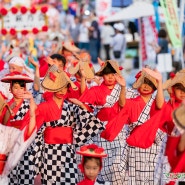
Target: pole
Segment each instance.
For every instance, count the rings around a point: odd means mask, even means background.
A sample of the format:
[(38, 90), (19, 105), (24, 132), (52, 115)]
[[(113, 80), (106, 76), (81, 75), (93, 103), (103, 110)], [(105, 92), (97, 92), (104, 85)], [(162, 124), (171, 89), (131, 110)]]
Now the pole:
[(141, 18), (138, 18), (139, 32), (140, 37), (139, 44), (139, 69), (141, 70), (143, 66), (142, 61), (142, 40), (141, 42), (142, 36), (141, 38), (142, 31), (142, 27), (141, 23), (142, 25), (141, 20), (143, 18), (139, 17)]
[[(180, 11), (179, 22), (180, 30), (180, 34), (184, 40), (184, 37), (182, 33), (183, 29), (184, 17), (185, 1), (185, 0), (181, 0), (180, 3)], [(181, 59), (182, 69), (184, 68), (184, 64), (183, 51), (183, 46), (184, 42), (182, 41), (181, 55)]]

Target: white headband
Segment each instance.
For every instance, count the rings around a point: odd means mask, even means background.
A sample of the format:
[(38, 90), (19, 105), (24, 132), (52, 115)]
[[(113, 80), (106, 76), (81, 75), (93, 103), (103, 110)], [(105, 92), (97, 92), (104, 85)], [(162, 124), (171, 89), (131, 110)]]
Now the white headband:
[(14, 64), (18, 66), (23, 67), (25, 66), (25, 64), (24, 60), (20, 57), (14, 56), (16, 57), (11, 58), (9, 62), (9, 64)]

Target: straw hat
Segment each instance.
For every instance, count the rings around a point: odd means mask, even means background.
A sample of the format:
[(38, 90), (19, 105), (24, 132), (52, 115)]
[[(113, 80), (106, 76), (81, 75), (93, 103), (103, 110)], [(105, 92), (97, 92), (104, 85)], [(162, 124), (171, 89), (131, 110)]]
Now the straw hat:
[(109, 63), (111, 66), (115, 71), (117, 73), (120, 75), (121, 75), (120, 69), (118, 63), (118, 62), (112, 60), (108, 60), (104, 63), (102, 63), (102, 65), (99, 71), (97, 72), (96, 73), (97, 76), (102, 76), (103, 75), (103, 71), (107, 66)]
[(41, 81), (41, 86), (46, 90), (50, 92), (56, 92), (61, 90), (61, 89), (69, 84), (70, 84), (73, 89), (76, 90), (78, 89), (76, 85), (72, 82), (65, 72), (58, 69), (57, 66), (53, 65), (48, 69), (48, 70), (42, 82)]
[(68, 51), (74, 52), (78, 52), (81, 50), (79, 48), (75, 46), (74, 42), (68, 41), (66, 41), (62, 43), (62, 45), (63, 49), (70, 50)]
[(91, 61), (91, 57), (89, 53), (84, 51), (79, 54), (79, 58), (81, 61), (90, 63)]
[(163, 89), (166, 90), (169, 88), (172, 80), (175, 76), (175, 73), (171, 72), (170, 74), (170, 78), (163, 83)]
[(183, 85), (185, 88), (185, 69), (183, 69), (178, 72), (177, 73), (173, 79), (171, 81), (170, 86), (174, 86), (175, 84), (179, 83)]
[(89, 144), (91, 145), (85, 145), (81, 147), (79, 151), (77, 151), (77, 154), (79, 154), (83, 156), (96, 157), (102, 157), (100, 158), (105, 157), (107, 157), (107, 155), (104, 151), (104, 149), (94, 144)]
[(8, 74), (4, 76), (1, 80), (1, 81), (6, 83), (10, 83), (14, 80), (22, 80), (26, 82), (24, 83), (29, 83), (34, 81), (26, 74), (25, 74), (18, 72), (14, 71), (14, 72)]
[(180, 106), (176, 109), (174, 110), (172, 115), (173, 117), (174, 122), (178, 128), (179, 128), (184, 131), (185, 131), (185, 105), (184, 104), (180, 104), (182, 105)]
[(92, 64), (91, 63), (79, 61), (75, 60), (76, 61), (73, 61), (72, 65), (68, 68), (68, 72), (72, 75), (76, 74), (80, 69), (81, 68), (84, 70), (85, 76), (87, 79), (93, 79), (94, 77), (94, 69)]
[(138, 89), (144, 82), (145, 77), (146, 78), (151, 81), (156, 88), (157, 88), (157, 80), (144, 71), (139, 71), (141, 72), (137, 73), (136, 77), (135, 75), (136, 80), (133, 84), (132, 86), (134, 89)]

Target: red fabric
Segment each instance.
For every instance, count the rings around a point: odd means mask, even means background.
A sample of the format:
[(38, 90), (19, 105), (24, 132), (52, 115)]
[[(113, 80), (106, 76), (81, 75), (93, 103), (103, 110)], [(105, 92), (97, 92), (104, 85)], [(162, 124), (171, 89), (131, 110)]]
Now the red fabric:
[[(35, 129), (33, 129), (32, 133), (28, 134), (28, 126), (30, 125), (28, 125), (30, 121), (30, 113), (28, 109), (28, 112), (25, 114), (23, 119), (21, 120), (11, 121), (11, 118), (12, 120), (14, 116), (10, 116), (9, 120), (7, 121), (6, 126), (9, 126), (22, 130), (25, 128), (24, 137), (24, 141), (26, 141), (32, 134)], [(8, 111), (6, 107), (3, 110), (2, 114), (0, 118), (0, 119), (1, 124), (5, 115), (6, 111)], [(20, 103), (16, 108), (13, 109), (13, 112), (16, 114), (19, 109), (21, 105)], [(14, 100), (12, 98), (8, 103), (8, 105), (11, 105), (12, 104)]]
[(131, 133), (129, 137), (126, 139), (127, 143), (131, 146), (143, 148), (147, 148), (151, 146), (154, 142), (155, 141), (156, 133), (159, 127), (160, 128), (161, 128), (160, 124), (160, 120), (161, 120), (164, 114), (165, 113), (161, 110), (159, 110), (159, 112), (153, 116), (147, 121), (141, 125), (136, 127)]
[(0, 60), (0, 71), (4, 69), (5, 62), (2, 60)]
[(57, 127), (53, 128), (51, 127), (47, 127), (44, 133), (44, 137), (45, 143), (50, 144), (66, 144), (71, 143), (72, 145), (73, 141), (73, 131), (71, 127)]
[(49, 92), (47, 91), (42, 94), (42, 95), (45, 101), (47, 101), (53, 97), (53, 92)]
[(48, 69), (48, 64), (45, 60), (47, 59), (45, 58), (47, 57), (43, 56), (39, 58), (39, 60), (40, 68), (39, 66), (40, 77), (44, 77)]
[(173, 169), (176, 164), (177, 160), (178, 160), (177, 153), (177, 149), (180, 138), (181, 137), (178, 137), (168, 136), (168, 138), (166, 146), (166, 155), (168, 156), (168, 160), (172, 168)]
[[(82, 95), (79, 100), (83, 102), (87, 102), (94, 105), (104, 105), (106, 103), (106, 99), (107, 95), (110, 95), (112, 90), (108, 89), (108, 88), (103, 82), (100, 86), (96, 86), (89, 88), (91, 89), (86, 89), (86, 90)], [(120, 111), (120, 107), (118, 103), (119, 102), (116, 102), (113, 107), (105, 108), (103, 108), (98, 112), (97, 116), (101, 121), (105, 121), (113, 119), (119, 112)], [(90, 108), (87, 109), (90, 110)]]
[(173, 169), (172, 170), (173, 173), (185, 173), (185, 151), (183, 152), (181, 152), (183, 153), (178, 156), (178, 160), (177, 160)]
[(36, 125), (30, 134), (28, 134), (28, 128), (29, 128), (27, 124), (24, 134), (24, 141), (26, 141), (33, 133), (36, 128)]
[[(105, 138), (106, 140), (113, 141), (122, 129), (124, 125), (125, 124), (129, 124), (137, 121), (138, 118), (141, 112), (145, 106), (146, 104), (140, 96), (137, 97), (132, 99), (128, 99), (123, 109), (111, 120), (107, 123), (106, 128), (101, 134), (101, 137)], [(154, 114), (155, 106), (155, 100), (152, 106), (153, 107), (151, 112), (151, 115)]]
[[(23, 129), (27, 124), (28, 126), (29, 120), (30, 122), (29, 113), (29, 109), (28, 111), (25, 115), (23, 119), (24, 120), (10, 121), (12, 119), (13, 119), (14, 116), (10, 116), (10, 117), (6, 124), (6, 126), (9, 126), (14, 127), (18, 129), (23, 130)], [(3, 110), (2, 115), (0, 117), (0, 123), (2, 123), (4, 117), (7, 110), (6, 106)], [(13, 110), (15, 114), (16, 114), (19, 109), (21, 105), (20, 103), (14, 110)], [(8, 103), (8, 105), (11, 105), (14, 101), (12, 98)]]
[(76, 184), (79, 185), (94, 185), (95, 183), (95, 181), (90, 180), (86, 178), (85, 179), (78, 183)]
[[(151, 146), (155, 140), (157, 130), (160, 129), (164, 131), (165, 132), (169, 133), (169, 128), (168, 129), (165, 123), (171, 123), (171, 110), (172, 110), (168, 102), (168, 104), (165, 103), (162, 108), (161, 110), (151, 111), (153, 112), (151, 115), (150, 119), (148, 120), (143, 124), (134, 129), (130, 135), (127, 139), (127, 143), (132, 146), (143, 148), (147, 148)], [(172, 127), (171, 124), (170, 127)], [(172, 129), (172, 128), (170, 129), (171, 131)], [(174, 125), (173, 126), (174, 128)]]
[(36, 118), (37, 128), (41, 128), (39, 127), (45, 122), (53, 121), (56, 120), (60, 119), (62, 108), (62, 107), (59, 108), (58, 106), (52, 98), (50, 99), (49, 100), (38, 105), (36, 112)]
[(71, 86), (68, 90), (67, 97), (70, 98), (74, 98), (79, 99), (81, 95), (81, 92), (80, 83), (77, 81), (73, 83), (77, 86), (78, 90), (73, 90)]

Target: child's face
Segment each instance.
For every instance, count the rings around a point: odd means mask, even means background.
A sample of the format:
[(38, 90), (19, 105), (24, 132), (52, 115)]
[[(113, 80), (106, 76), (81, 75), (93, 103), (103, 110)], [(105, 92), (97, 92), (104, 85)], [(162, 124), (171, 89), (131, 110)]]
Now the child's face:
[(116, 79), (114, 73), (109, 73), (111, 74), (105, 74), (103, 75), (104, 83), (108, 86), (114, 85), (116, 83)]
[(145, 83), (144, 83), (140, 86), (139, 91), (140, 93), (144, 95), (147, 94), (152, 94), (153, 92), (153, 90), (151, 86)]
[(64, 69), (64, 65), (62, 61), (55, 59), (53, 59), (53, 63), (57, 66), (59, 70), (63, 71)]
[(95, 180), (97, 177), (100, 170), (100, 165), (98, 164), (96, 159), (91, 159), (87, 161), (86, 162), (84, 165), (84, 172), (88, 179), (89, 178), (91, 180)]
[(177, 87), (174, 87), (174, 91), (175, 97), (179, 100), (185, 100), (185, 91)]
[(20, 84), (16, 83), (14, 84), (13, 84), (11, 89), (12, 93), (14, 96), (14, 97), (19, 99), (20, 98), (21, 98), (25, 90), (25, 87), (21, 87)]

